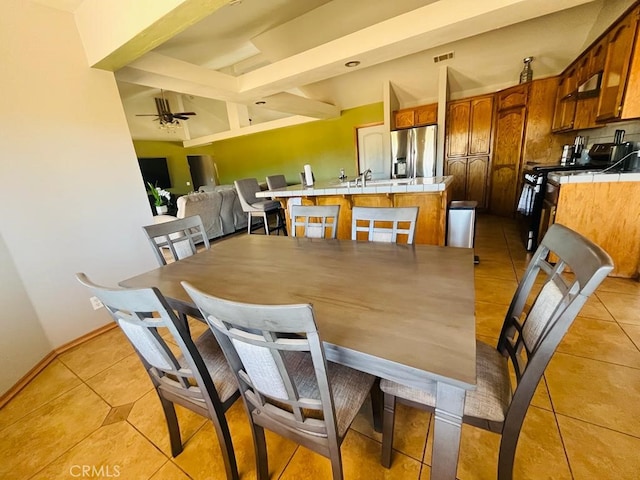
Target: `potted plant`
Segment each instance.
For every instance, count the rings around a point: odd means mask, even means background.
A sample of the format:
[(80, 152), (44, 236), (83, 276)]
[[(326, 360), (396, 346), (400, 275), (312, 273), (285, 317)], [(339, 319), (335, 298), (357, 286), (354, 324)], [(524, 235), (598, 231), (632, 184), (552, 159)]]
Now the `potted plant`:
[(171, 193), (161, 188), (153, 185), (149, 182), (147, 182), (150, 189), (148, 193), (154, 197), (154, 203), (158, 215), (167, 213), (168, 209), (167, 205), (165, 203), (165, 198), (167, 203), (170, 199)]

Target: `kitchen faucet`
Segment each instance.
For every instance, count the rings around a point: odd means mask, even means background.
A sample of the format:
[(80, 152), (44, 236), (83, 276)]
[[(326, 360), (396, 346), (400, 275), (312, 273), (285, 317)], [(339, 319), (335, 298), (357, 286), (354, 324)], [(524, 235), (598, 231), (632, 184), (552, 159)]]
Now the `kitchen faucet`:
[(371, 169), (368, 169), (361, 173), (360, 177), (356, 179), (356, 186), (358, 186), (358, 180), (360, 180), (363, 188), (366, 186), (366, 180), (370, 180), (371, 178), (371, 173), (372, 175)]

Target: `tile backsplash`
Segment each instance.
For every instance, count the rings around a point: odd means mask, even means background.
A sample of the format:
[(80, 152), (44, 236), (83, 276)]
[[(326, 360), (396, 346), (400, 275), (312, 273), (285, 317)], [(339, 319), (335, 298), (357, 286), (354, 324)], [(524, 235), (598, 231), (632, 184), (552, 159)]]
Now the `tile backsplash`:
[(594, 144), (605, 143), (610, 143), (614, 141), (614, 135), (616, 130), (625, 130), (624, 142), (634, 142), (635, 149), (640, 148), (640, 120), (632, 120), (634, 121), (619, 122), (608, 124), (600, 128), (576, 131), (576, 135), (585, 137), (585, 148), (583, 151), (582, 159), (578, 163), (585, 163), (588, 161), (587, 157), (589, 148)]

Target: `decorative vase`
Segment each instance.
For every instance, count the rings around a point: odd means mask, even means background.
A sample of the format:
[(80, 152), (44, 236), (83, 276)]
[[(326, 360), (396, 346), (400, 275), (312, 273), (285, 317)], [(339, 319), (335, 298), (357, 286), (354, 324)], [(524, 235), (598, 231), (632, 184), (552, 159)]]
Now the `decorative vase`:
[(166, 205), (162, 205), (160, 206), (156, 206), (156, 211), (158, 215), (166, 214), (168, 212), (168, 208)]

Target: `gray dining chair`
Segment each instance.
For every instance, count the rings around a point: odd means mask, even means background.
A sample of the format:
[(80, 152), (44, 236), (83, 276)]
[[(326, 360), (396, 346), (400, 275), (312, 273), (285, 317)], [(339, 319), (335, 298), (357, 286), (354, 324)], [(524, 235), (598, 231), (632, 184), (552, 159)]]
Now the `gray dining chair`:
[[(581, 235), (559, 224), (554, 224), (550, 228), (533, 256), (515, 293), (506, 315), (498, 342), (495, 348), (480, 341), (476, 341), (476, 389), (466, 391), (463, 422), (501, 435), (498, 465), (498, 480), (511, 479), (517, 444), (523, 421), (536, 388), (555, 350), (588, 298), (613, 268), (613, 262), (604, 250)], [(384, 398), (382, 464), (388, 468), (391, 463), (395, 405), (397, 400), (421, 408), (433, 411), (436, 400), (436, 383), (425, 384), (421, 390), (383, 379), (380, 384)], [(515, 388), (513, 392), (509, 371), (509, 362), (515, 372)], [(556, 264), (549, 263), (546, 259), (551, 253)], [(531, 297), (533, 302), (529, 309), (526, 304)]]
[(267, 175), (266, 180), (267, 186), (269, 190), (273, 190), (281, 188), (287, 187), (287, 182), (285, 176), (281, 174), (268, 176)]
[(165, 253), (168, 253), (174, 261), (193, 255), (197, 252), (197, 244), (202, 244), (205, 249), (210, 249), (210, 243), (200, 216), (196, 215), (178, 219), (167, 222), (144, 226), (143, 229), (158, 261), (160, 265), (167, 265)]
[(352, 212), (352, 240), (359, 240), (358, 232), (366, 232), (367, 241), (395, 243), (398, 241), (398, 234), (406, 238), (406, 244), (412, 244), (414, 240), (416, 223), (418, 212), (418, 207), (353, 207)]
[(336, 238), (340, 207), (339, 205), (314, 206), (312, 205), (292, 205), (290, 217), (291, 219), (291, 236), (298, 236), (297, 229), (300, 228), (306, 238)]
[(268, 465), (264, 432), (265, 428), (292, 440), (330, 459), (334, 479), (343, 479), (340, 447), (349, 427), (368, 395), (375, 380), (373, 376), (326, 360), (323, 346), (316, 325), (312, 306), (307, 304), (291, 305), (256, 305), (240, 303), (214, 297), (198, 290), (186, 282), (181, 283), (198, 307), (218, 340), (237, 379), (251, 425), (254, 442), (257, 476), (259, 480), (268, 480)]
[[(156, 288), (134, 289), (107, 288), (95, 284), (82, 273), (78, 273), (75, 277), (101, 301), (134, 347), (149, 376), (162, 405), (168, 429), (172, 453), (174, 457), (180, 454), (183, 448), (174, 404), (178, 404), (211, 420), (218, 438), (227, 480), (238, 480), (237, 464), (225, 413), (240, 396), (237, 382), (212, 332), (208, 330), (194, 341), (171, 309), (162, 295)], [(157, 329), (166, 327), (173, 343), (171, 347)]]
[(269, 214), (276, 215), (276, 231), (279, 233), (281, 229), (286, 236), (286, 226), (282, 219), (281, 206), (279, 202), (274, 200), (262, 200), (257, 198), (255, 194), (261, 190), (256, 178), (246, 178), (234, 181), (234, 184), (243, 210), (248, 216), (248, 232), (250, 235), (252, 228), (252, 218), (257, 217), (263, 220), (264, 229), (266, 234), (270, 234), (268, 219)]

